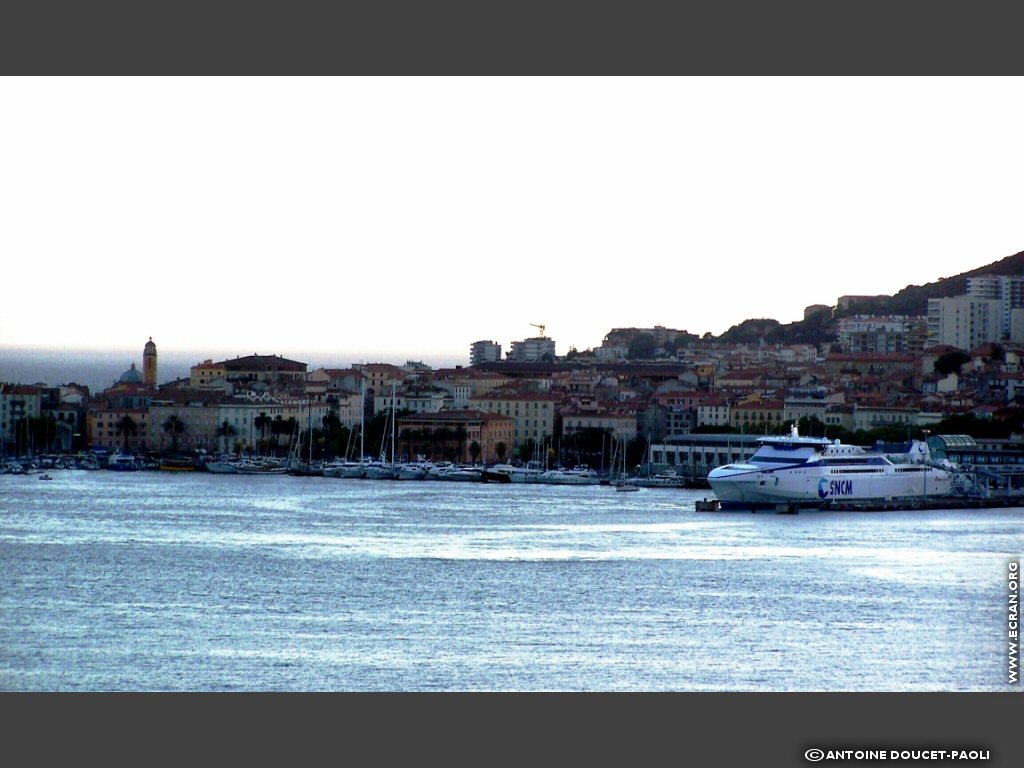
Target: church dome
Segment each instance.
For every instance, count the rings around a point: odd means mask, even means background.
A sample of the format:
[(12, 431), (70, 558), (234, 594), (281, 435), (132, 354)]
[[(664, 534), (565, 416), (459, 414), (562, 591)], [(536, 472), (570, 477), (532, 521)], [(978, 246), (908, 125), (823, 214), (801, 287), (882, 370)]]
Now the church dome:
[(144, 378), (142, 373), (136, 369), (135, 363), (132, 363), (130, 369), (126, 371), (120, 376), (119, 383), (128, 384), (143, 383)]

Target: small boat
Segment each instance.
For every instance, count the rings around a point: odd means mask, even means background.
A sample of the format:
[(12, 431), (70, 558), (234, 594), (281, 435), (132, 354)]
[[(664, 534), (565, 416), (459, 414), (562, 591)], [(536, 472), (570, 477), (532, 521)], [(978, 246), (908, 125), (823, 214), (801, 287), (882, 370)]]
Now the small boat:
[(42, 480), (53, 480), (53, 477), (48, 473), (44, 473), (40, 475), (39, 474), (39, 479)]
[(540, 478), (544, 474), (539, 462), (530, 461), (525, 467), (519, 467), (509, 464), (496, 464), (483, 470), (483, 480), (487, 482), (508, 483), (534, 483), (541, 482)]
[(678, 476), (673, 470), (669, 470), (650, 476), (640, 476), (633, 478), (631, 482), (633, 486), (640, 487), (657, 488), (657, 487), (680, 488), (685, 487), (685, 478)]
[(159, 470), (164, 471), (194, 471), (196, 467), (193, 461), (187, 458), (167, 458), (160, 462), (159, 466)]
[(208, 472), (218, 474), (238, 474), (238, 468), (234, 462), (226, 461), (212, 461), (214, 462), (209, 462), (205, 465)]
[(596, 472), (584, 466), (578, 466), (572, 469), (557, 469), (549, 470), (541, 475), (539, 479), (543, 483), (562, 485), (598, 485), (600, 480)]
[(403, 464), (398, 467), (397, 479), (402, 480), (420, 480), (425, 479), (432, 465), (427, 462), (416, 462)]
[(467, 482), (479, 482), (483, 480), (483, 471), (480, 467), (462, 466), (457, 466), (449, 469), (439, 475), (437, 479), (448, 481)]
[(365, 479), (368, 468), (371, 462), (366, 460), (362, 461), (347, 461), (338, 466), (331, 467), (323, 469), (325, 477), (344, 478), (352, 478)]
[(139, 468), (133, 455), (124, 454), (118, 451), (107, 458), (107, 469), (114, 471), (137, 471)]

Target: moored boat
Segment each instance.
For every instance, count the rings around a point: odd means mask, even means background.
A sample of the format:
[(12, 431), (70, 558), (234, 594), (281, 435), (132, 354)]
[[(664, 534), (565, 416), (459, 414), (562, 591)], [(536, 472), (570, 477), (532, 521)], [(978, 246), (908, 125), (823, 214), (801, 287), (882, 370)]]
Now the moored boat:
[(950, 495), (953, 485), (952, 467), (932, 462), (926, 443), (914, 440), (902, 463), (894, 463), (887, 455), (823, 438), (801, 437), (794, 423), (789, 436), (758, 438), (758, 450), (747, 461), (718, 467), (709, 473), (708, 480), (723, 508), (751, 508), (784, 505), (820, 505), (832, 502), (881, 502), (925, 500)]

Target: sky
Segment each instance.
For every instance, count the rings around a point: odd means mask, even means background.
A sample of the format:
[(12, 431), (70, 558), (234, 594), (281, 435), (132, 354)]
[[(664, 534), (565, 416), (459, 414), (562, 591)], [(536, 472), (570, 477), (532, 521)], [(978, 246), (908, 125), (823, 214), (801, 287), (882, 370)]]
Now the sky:
[(342, 360), (466, 362), (471, 341), (526, 339), (543, 323), (560, 352), (597, 346), (611, 327), (659, 325), (716, 334), (749, 317), (799, 320), (807, 304), (834, 304), (839, 295), (888, 293), (981, 266), (1024, 249), (1024, 80), (1017, 78), (366, 78), (126, 78), (0, 79), (0, 357), (6, 349), (139, 350), (151, 335), (160, 350), (211, 357), (258, 352)]

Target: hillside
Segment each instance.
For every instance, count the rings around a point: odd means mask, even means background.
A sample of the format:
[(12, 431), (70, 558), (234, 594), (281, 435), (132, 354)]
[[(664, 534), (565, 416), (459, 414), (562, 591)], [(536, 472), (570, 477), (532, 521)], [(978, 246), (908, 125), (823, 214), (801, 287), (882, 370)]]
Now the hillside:
[(854, 302), (841, 316), (856, 314), (884, 314), (923, 315), (927, 313), (927, 299), (957, 296), (967, 292), (967, 278), (988, 275), (1024, 275), (1024, 251), (1018, 253), (974, 270), (919, 286), (913, 285), (907, 286), (890, 298), (880, 298), (862, 302)]
[[(966, 293), (967, 278), (988, 275), (1024, 275), (1024, 251), (976, 269), (926, 284), (907, 286), (891, 297), (880, 297), (852, 303), (845, 311), (836, 313), (837, 317), (859, 314), (886, 315), (926, 315), (928, 299), (956, 296)], [(763, 341), (770, 344), (823, 343), (835, 340), (835, 322), (825, 314), (818, 314), (806, 319), (784, 325), (773, 319), (749, 319), (731, 328), (716, 339), (723, 342), (740, 343), (757, 343)]]

